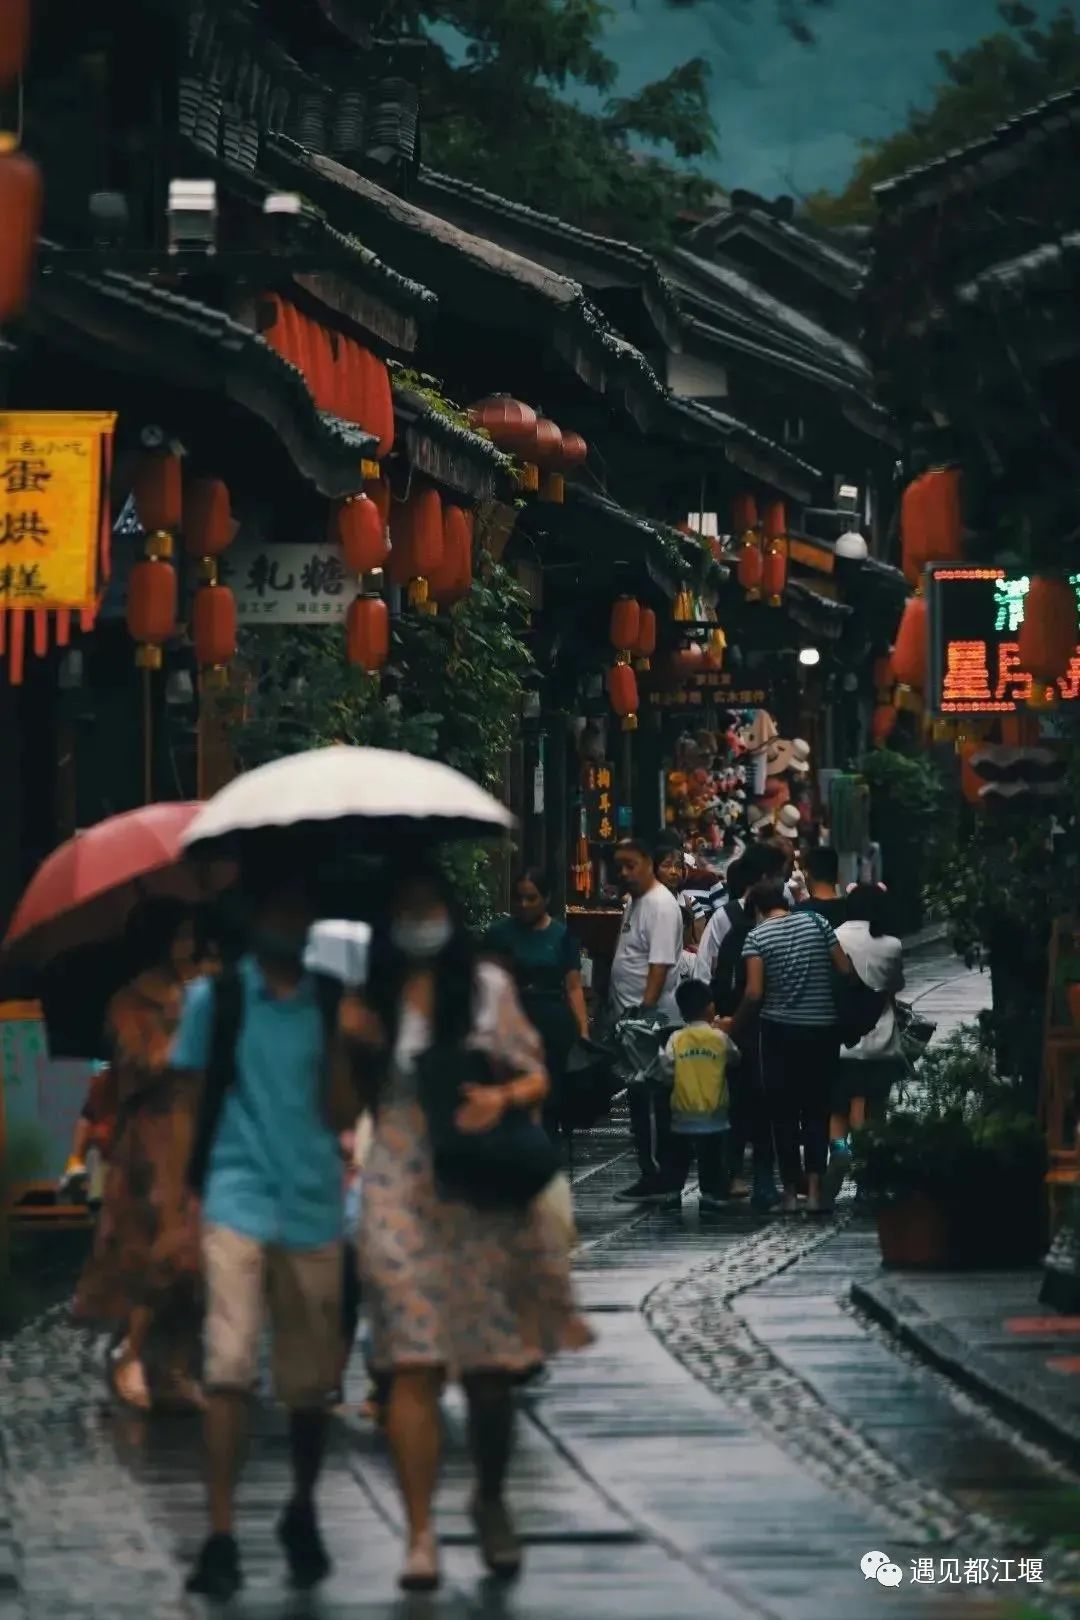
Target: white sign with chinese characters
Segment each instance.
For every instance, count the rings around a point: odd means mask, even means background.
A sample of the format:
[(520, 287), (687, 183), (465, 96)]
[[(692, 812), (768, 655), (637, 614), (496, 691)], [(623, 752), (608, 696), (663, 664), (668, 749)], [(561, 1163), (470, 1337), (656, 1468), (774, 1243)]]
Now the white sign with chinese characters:
[(235, 596), (240, 623), (253, 625), (335, 623), (343, 621), (357, 588), (357, 582), (347, 573), (340, 548), (326, 543), (267, 544), (240, 539), (219, 560), (219, 581), (231, 588)]

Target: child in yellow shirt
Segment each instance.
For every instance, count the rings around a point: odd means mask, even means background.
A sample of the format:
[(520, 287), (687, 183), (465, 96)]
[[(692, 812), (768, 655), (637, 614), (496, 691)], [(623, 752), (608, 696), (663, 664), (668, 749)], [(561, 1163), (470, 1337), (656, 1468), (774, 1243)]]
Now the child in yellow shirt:
[(738, 1060), (739, 1050), (727, 1034), (714, 1027), (715, 1011), (710, 987), (702, 981), (690, 980), (680, 985), (675, 997), (686, 1026), (673, 1033), (661, 1055), (661, 1078), (672, 1087), (672, 1134), (669, 1166), (665, 1166), (665, 1183), (673, 1198), (680, 1198), (696, 1154), (702, 1211), (713, 1210), (727, 1206), (730, 1181), (727, 1147), (729, 1126), (728, 1063)]

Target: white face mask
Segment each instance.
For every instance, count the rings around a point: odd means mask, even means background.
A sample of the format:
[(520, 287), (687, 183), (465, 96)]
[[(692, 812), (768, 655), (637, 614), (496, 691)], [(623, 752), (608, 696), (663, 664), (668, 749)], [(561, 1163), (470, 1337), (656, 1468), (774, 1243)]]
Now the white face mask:
[(404, 918), (395, 920), (390, 927), (390, 939), (393, 946), (405, 956), (414, 961), (430, 960), (441, 954), (453, 937), (453, 923), (446, 915), (428, 918)]

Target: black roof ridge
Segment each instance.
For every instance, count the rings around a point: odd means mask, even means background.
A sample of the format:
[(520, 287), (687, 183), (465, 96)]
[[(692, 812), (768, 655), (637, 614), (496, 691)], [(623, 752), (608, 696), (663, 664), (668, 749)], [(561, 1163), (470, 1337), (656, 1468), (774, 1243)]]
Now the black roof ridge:
[(865, 273), (864, 261), (823, 238), (817, 231), (800, 221), (782, 219), (770, 213), (768, 209), (733, 205), (718, 209), (690, 231), (684, 239), (683, 245), (695, 243), (711, 231), (723, 230), (728, 225), (733, 233), (738, 227), (757, 228), (782, 238), (793, 238), (798, 244), (810, 247), (819, 258), (837, 271), (832, 281), (841, 281), (855, 292)]
[(1070, 123), (1080, 118), (1080, 83), (1039, 102), (995, 126), (986, 136), (952, 149), (925, 163), (878, 183), (873, 189), (874, 198), (887, 206), (896, 200), (902, 203), (907, 193), (917, 191), (920, 185), (934, 182), (978, 163), (981, 159), (1018, 140), (1028, 133), (1043, 130), (1059, 116), (1065, 115)]

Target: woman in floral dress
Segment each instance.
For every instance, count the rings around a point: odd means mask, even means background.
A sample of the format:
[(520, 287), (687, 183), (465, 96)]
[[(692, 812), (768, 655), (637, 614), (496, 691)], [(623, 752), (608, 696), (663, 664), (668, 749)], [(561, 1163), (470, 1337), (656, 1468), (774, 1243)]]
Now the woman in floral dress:
[(190, 1372), (197, 1339), (199, 1258), (197, 1213), (186, 1186), (186, 1164), (191, 1142), (194, 1101), (166, 1065), (181, 1011), (184, 985), (196, 969), (195, 930), (189, 912), (172, 901), (149, 901), (133, 917), (128, 936), (132, 963), (146, 964), (110, 1002), (105, 1020), (113, 1057), (106, 1081), (115, 1128), (93, 1253), (79, 1283), (74, 1308), (77, 1319), (113, 1324), (126, 1330), (113, 1366), (113, 1385), (121, 1401), (141, 1411), (153, 1404), (143, 1358), (152, 1325), (167, 1322), (173, 1364), (166, 1370), (167, 1395), (186, 1403), (198, 1403), (198, 1391)]
[(461, 1379), (469, 1406), (469, 1439), (477, 1479), (471, 1512), (486, 1563), (497, 1576), (512, 1577), (520, 1568), (521, 1549), (502, 1496), (512, 1443), (514, 1383), (558, 1349), (583, 1347), (592, 1336), (573, 1305), (564, 1233), (539, 1201), (522, 1209), (484, 1209), (439, 1197), (427, 1124), (420, 1100), (416, 1066), (426, 1055), (466, 1049), (485, 1055), (504, 1084), (464, 1086), (456, 1121), (460, 1129), (481, 1132), (496, 1125), (508, 1107), (540, 1112), (547, 1089), (540, 1039), (525, 1018), (509, 975), (492, 963), (478, 962), (440, 878), (420, 875), (403, 880), (373, 941), (371, 982), (363, 1000), (350, 997), (342, 1007), (342, 1028), (357, 1046), (357, 1071), (375, 1110), (374, 1136), (365, 1167), (359, 1266), (370, 1313), (373, 1370), (390, 1380), (386, 1428), (408, 1519), (409, 1547), (400, 1583), (407, 1590), (431, 1590), (440, 1580), (431, 1509), (439, 1461), (439, 1392), (446, 1377)]

